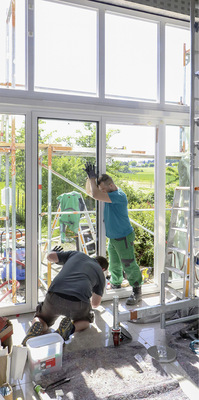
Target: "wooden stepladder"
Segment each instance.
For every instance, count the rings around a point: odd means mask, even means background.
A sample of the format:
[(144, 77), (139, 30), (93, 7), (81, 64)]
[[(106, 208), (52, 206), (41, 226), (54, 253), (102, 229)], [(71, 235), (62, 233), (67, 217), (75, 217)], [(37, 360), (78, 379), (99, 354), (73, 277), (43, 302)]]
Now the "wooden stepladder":
[(176, 187), (174, 195), (173, 205), (172, 207), (170, 224), (167, 241), (165, 257), (165, 286), (168, 290), (179, 298), (184, 299), (189, 297), (189, 285), (190, 263), (190, 230), (189, 217), (190, 187)]

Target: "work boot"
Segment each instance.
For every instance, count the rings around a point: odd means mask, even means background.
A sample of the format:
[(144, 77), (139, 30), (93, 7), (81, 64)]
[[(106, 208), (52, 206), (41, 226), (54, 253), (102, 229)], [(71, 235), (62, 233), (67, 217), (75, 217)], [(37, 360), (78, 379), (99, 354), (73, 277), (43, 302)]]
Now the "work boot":
[(61, 335), (65, 342), (66, 341), (68, 340), (70, 335), (75, 332), (75, 327), (70, 318), (66, 317), (62, 319), (57, 330), (55, 332)]
[(26, 343), (28, 339), (38, 336), (42, 335), (43, 331), (43, 326), (41, 322), (37, 321), (29, 328), (29, 329), (26, 335), (21, 344), (24, 346), (26, 346)]
[(120, 289), (121, 288), (121, 284), (116, 285), (111, 283), (111, 288), (114, 289)]
[(141, 287), (137, 282), (136, 282), (133, 287), (132, 289), (132, 293), (128, 299), (127, 298), (126, 305), (135, 305), (142, 300)]

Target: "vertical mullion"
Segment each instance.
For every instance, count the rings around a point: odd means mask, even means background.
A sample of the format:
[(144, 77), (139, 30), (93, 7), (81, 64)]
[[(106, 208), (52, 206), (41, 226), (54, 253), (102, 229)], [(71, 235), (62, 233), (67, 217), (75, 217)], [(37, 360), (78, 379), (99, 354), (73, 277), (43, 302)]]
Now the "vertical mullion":
[(98, 66), (98, 94), (100, 99), (104, 101), (105, 93), (105, 13), (103, 9), (101, 10), (100, 8), (98, 15), (98, 33), (97, 38), (98, 36), (98, 47), (97, 45), (98, 51), (98, 58), (97, 62)]
[(165, 103), (165, 34), (166, 24), (162, 21), (161, 21), (159, 26), (158, 33), (158, 81), (158, 100), (160, 104), (161, 108), (163, 108)]
[(25, 127), (25, 168), (26, 174), (25, 172), (26, 181), (25, 188), (26, 204), (25, 208), (26, 212), (26, 224), (25, 228), (26, 236), (26, 243), (25, 241), (26, 249), (26, 286), (25, 284), (26, 290), (26, 304), (29, 310), (31, 307), (31, 300), (34, 292), (34, 288), (36, 280), (32, 279), (32, 270), (35, 268), (30, 268), (30, 266), (34, 265), (32, 261), (32, 190), (34, 194), (32, 182), (32, 166), (30, 161), (32, 158), (32, 135), (27, 133), (31, 132), (31, 113), (29, 110), (26, 114)]
[[(34, 0), (28, 0), (28, 7), (26, 10), (27, 21), (26, 32), (26, 80), (28, 88), (28, 92), (30, 92), (30, 93), (34, 91), (34, 46), (35, 42), (34, 41), (35, 33), (34, 24), (35, 4)], [(27, 2), (26, 5), (27, 7)]]
[(155, 233), (154, 240), (154, 283), (160, 287), (161, 279), (161, 274), (164, 270), (165, 244), (165, 126), (161, 121), (156, 128), (156, 140), (155, 163), (155, 219), (154, 223), (155, 227), (154, 232)]

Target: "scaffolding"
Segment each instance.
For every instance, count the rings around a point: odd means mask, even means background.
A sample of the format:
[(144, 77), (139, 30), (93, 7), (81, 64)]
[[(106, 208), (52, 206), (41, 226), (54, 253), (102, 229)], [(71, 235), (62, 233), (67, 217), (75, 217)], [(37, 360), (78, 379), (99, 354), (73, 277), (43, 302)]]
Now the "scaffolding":
[[(58, 145), (52, 144), (47, 145), (39, 144), (40, 153), (39, 158), (39, 181), (38, 185), (39, 197), (39, 263), (39, 281), (46, 291), (51, 283), (51, 263), (47, 261), (47, 286), (42, 277), (42, 265), (46, 254), (50, 252), (52, 247), (52, 236), (58, 222), (58, 218), (62, 215), (73, 215), (82, 214), (86, 221), (88, 228), (84, 229), (80, 222), (78, 230), (79, 248), (82, 251), (86, 254), (88, 254), (88, 246), (94, 243), (96, 248), (96, 235), (93, 222), (90, 217), (90, 214), (95, 214), (95, 211), (88, 211), (84, 200), (81, 193), (88, 195), (85, 189), (79, 186), (67, 178), (52, 169), (52, 159), (53, 155), (63, 156), (64, 155), (71, 155), (72, 149), (71, 147), (66, 147)], [(54, 175), (66, 182), (76, 189), (77, 189), (80, 194), (84, 209), (80, 211), (61, 211), (60, 204), (56, 212), (52, 212), (52, 175)], [(42, 169), (48, 170), (48, 210), (46, 213), (42, 211)], [(41, 229), (42, 219), (45, 215), (48, 220), (47, 238), (42, 251), (43, 240), (41, 236)], [(48, 165), (43, 164), (43, 155), (47, 153), (48, 161)], [(90, 232), (92, 240), (88, 242), (85, 239), (85, 234)], [(54, 214), (54, 222), (51, 221)]]
[[(12, 116), (11, 125), (11, 144), (12, 145), (8, 144), (9, 140), (9, 116), (7, 116), (6, 121), (5, 131), (5, 135), (7, 146), (0, 146), (0, 153), (5, 155), (5, 201), (6, 209), (5, 216), (0, 218), (5, 220), (5, 247), (6, 245), (5, 254), (6, 274), (6, 282), (10, 285), (9, 267), (10, 261), (9, 257), (10, 249), (10, 245), (9, 240), (10, 236), (9, 223), (9, 209), (10, 201), (9, 178), (9, 156), (11, 156), (11, 173), (12, 195), (12, 302), (16, 304), (16, 292), (18, 284), (16, 278), (16, 199), (15, 195), (16, 191), (16, 154), (15, 131), (15, 118), (16, 117)], [(0, 144), (4, 144), (2, 140)]]

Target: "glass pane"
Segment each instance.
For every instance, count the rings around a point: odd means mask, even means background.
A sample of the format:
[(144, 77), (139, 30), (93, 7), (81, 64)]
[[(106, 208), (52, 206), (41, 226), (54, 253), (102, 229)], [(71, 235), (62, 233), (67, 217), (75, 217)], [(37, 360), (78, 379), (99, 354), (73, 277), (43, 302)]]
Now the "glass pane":
[[(188, 127), (178, 126), (167, 126), (166, 129), (166, 224), (165, 239), (167, 244), (170, 223), (171, 219), (171, 211), (173, 204), (175, 189), (177, 187), (190, 187), (190, 150), (189, 141), (190, 133)], [(188, 212), (182, 208), (176, 216), (175, 226), (180, 229), (174, 231), (173, 240), (173, 246), (177, 248), (186, 249), (187, 241), (186, 233), (180, 230), (182, 228), (186, 228), (187, 224)], [(183, 266), (184, 260), (184, 256), (177, 251), (173, 250), (169, 253), (171, 258), (169, 265), (181, 269)], [(181, 208), (189, 206), (189, 191), (184, 191), (182, 192), (178, 203)], [(179, 275), (174, 273), (170, 273), (172, 279), (179, 279)], [(171, 224), (175, 224), (173, 220)]]
[(97, 69), (96, 65), (97, 51), (97, 12), (88, 8), (55, 2), (38, 0), (35, 5), (35, 90), (39, 90), (51, 92), (76, 94), (83, 95), (97, 95), (97, 77), (96, 73)]
[(38, 239), (39, 243), (39, 276), (40, 286), (38, 296), (41, 299), (52, 280), (60, 270), (60, 266), (48, 264), (46, 256), (48, 252), (56, 245), (61, 245), (65, 251), (72, 250), (78, 250), (87, 254), (92, 257), (97, 253), (96, 234), (96, 220), (95, 201), (86, 194), (86, 185), (87, 175), (84, 171), (84, 166), (87, 161), (96, 162), (96, 138), (97, 124), (94, 122), (73, 121), (69, 120), (39, 119), (38, 124), (39, 137), (38, 148), (38, 183), (39, 213), (38, 217), (39, 235)]
[(116, 97), (128, 99), (137, 99), (157, 101), (157, 24), (139, 19), (106, 12), (105, 21), (105, 91), (106, 97)]
[(26, 267), (25, 260), (25, 120), (24, 116), (10, 115), (1, 115), (0, 116), (1, 131), (0, 152), (0, 307), (4, 307), (13, 304), (25, 302)]
[[(136, 260), (142, 271), (143, 279), (143, 283), (149, 283), (153, 281), (154, 253), (154, 166), (155, 144), (155, 127), (137, 126), (113, 124), (108, 124), (106, 128), (106, 138), (107, 142), (106, 159), (106, 173), (110, 175), (113, 179), (114, 183), (124, 191), (128, 200), (128, 207), (130, 222), (135, 231), (135, 241), (134, 243)], [(124, 280), (122, 286), (126, 286), (129, 282), (126, 282), (124, 273)]]
[(190, 31), (186, 29), (170, 26), (166, 26), (165, 39), (166, 43), (165, 58), (165, 101), (172, 102), (189, 105), (190, 101)]
[(10, 0), (1, 0), (0, 11), (0, 81), (0, 88), (25, 89), (25, 0), (15, 0), (15, 2)]

